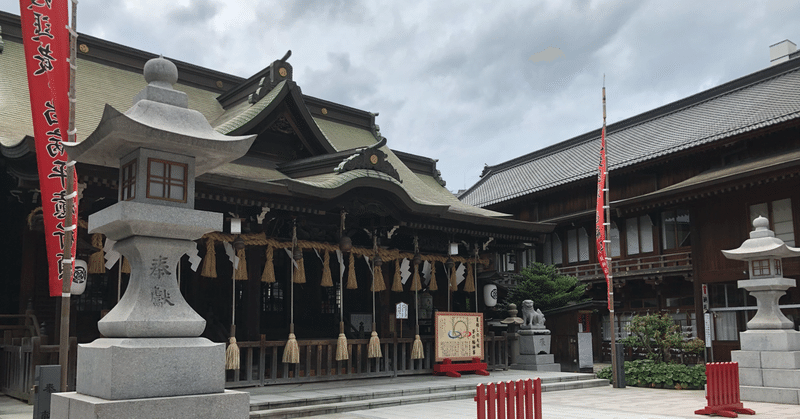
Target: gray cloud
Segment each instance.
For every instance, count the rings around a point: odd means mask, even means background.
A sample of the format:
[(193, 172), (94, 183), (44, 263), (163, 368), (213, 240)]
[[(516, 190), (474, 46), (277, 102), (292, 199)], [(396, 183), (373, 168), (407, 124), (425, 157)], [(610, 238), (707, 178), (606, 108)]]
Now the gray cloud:
[[(295, 79), (306, 94), (381, 114), (377, 119), (392, 148), (440, 159), (438, 165), (450, 189), (462, 189), (476, 182), (484, 163), (496, 164), (600, 127), (602, 120), (600, 93), (605, 73), (608, 96), (608, 115), (610, 124), (769, 66), (768, 46), (787, 38), (800, 43), (800, 31), (793, 17), (800, 15), (800, 3), (793, 1), (750, 1), (702, 2), (684, 0), (662, 1), (654, 0), (607, 2), (581, 1), (507, 1), (496, 3), (443, 0), (431, 2), (276, 1), (225, 2), (220, 0), (164, 2), (157, 0), (82, 0), (79, 5), (78, 30), (118, 43), (244, 77), (252, 75), (291, 49)], [(0, 10), (18, 13), (19, 0), (0, 0)]]

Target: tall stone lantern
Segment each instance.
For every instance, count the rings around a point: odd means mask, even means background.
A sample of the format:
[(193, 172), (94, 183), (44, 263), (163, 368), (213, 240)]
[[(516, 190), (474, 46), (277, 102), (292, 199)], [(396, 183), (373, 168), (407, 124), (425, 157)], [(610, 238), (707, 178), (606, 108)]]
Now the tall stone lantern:
[(728, 259), (747, 261), (749, 280), (738, 280), (738, 287), (746, 289), (757, 300), (757, 312), (747, 324), (747, 331), (740, 333), (741, 350), (732, 351), (732, 360), (739, 363), (741, 400), (800, 404), (800, 332), (794, 330), (794, 324), (779, 310), (778, 301), (790, 287), (796, 286), (796, 279), (783, 278), (782, 258), (800, 256), (800, 248), (789, 247), (770, 230), (768, 219), (759, 216), (753, 222), (754, 229), (747, 240), (737, 249), (721, 251)]
[(215, 167), (243, 156), (256, 136), (229, 137), (214, 131), (202, 114), (188, 108), (188, 95), (172, 88), (178, 77), (176, 65), (163, 58), (154, 58), (144, 65), (144, 76), (148, 84), (136, 97), (130, 110), (121, 113), (107, 105), (98, 127), (87, 139), (67, 149), (71, 158), (80, 162), (119, 169), (119, 196), (116, 204), (89, 216), (89, 233), (102, 233), (115, 242), (114, 248), (130, 261), (132, 274), (123, 298), (97, 325), (104, 338), (78, 347), (76, 391), (54, 399), (53, 417), (168, 417), (175, 418), (248, 417), (249, 407), (248, 394), (224, 390), (225, 345), (201, 337), (206, 321), (190, 307), (181, 294), (175, 272), (181, 257), (197, 247), (194, 241), (208, 232), (223, 230), (223, 214), (194, 210), (195, 177)]

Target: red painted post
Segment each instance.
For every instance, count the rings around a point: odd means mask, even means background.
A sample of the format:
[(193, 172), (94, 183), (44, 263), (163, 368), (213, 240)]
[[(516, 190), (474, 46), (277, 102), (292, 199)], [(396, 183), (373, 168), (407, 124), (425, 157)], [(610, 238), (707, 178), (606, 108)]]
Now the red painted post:
[(477, 403), (477, 419), (486, 419), (486, 390), (484, 384), (477, 384), (477, 393), (475, 399), (474, 399)]
[[(506, 389), (506, 387), (502, 382), (497, 384), (497, 419), (506, 419), (505, 410)], [(512, 417), (508, 419), (513, 419)]]
[(515, 408), (515, 401), (516, 391), (515, 386), (513, 381), (509, 381), (505, 383), (506, 387), (506, 402), (505, 400), (506, 408), (506, 417), (509, 419), (516, 419)]
[(541, 397), (542, 393), (541, 386), (541, 378), (536, 378), (533, 383), (533, 393), (532, 395), (534, 399), (534, 419), (542, 419), (542, 402)]
[(517, 395), (516, 398), (516, 402), (517, 418), (524, 419), (525, 406), (524, 402), (527, 395), (524, 383), (525, 382), (521, 379), (516, 382)]
[(497, 398), (496, 393), (496, 388), (495, 383), (490, 383), (487, 385), (488, 391), (488, 418), (495, 419), (497, 414), (496, 403)]
[(524, 383), (525, 387), (525, 405), (526, 419), (533, 419), (533, 412), (534, 396), (533, 381), (530, 379), (526, 379)]

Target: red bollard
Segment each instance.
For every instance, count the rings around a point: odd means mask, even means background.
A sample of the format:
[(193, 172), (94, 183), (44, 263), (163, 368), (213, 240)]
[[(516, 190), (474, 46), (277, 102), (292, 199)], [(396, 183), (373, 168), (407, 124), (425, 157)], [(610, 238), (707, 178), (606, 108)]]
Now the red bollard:
[(738, 417), (738, 413), (754, 415), (754, 411), (750, 409), (744, 408), (740, 400), (738, 363), (734, 362), (727, 362), (723, 363), (706, 363), (706, 396), (708, 404), (704, 409), (696, 410), (694, 414), (716, 415), (735, 418)]
[(529, 379), (514, 382), (481, 384), (477, 385), (477, 393), (474, 399), (477, 403), (477, 419), (542, 419), (541, 392), (541, 378), (533, 380)]

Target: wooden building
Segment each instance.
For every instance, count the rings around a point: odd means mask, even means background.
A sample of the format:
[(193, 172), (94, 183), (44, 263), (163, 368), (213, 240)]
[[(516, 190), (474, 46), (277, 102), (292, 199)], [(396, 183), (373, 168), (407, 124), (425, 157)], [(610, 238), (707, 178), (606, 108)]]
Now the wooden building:
[[(379, 130), (375, 114), (304, 94), (293, 76), (288, 54), (247, 79), (176, 61), (180, 77), (174, 88), (188, 93), (189, 107), (202, 113), (216, 131), (229, 135), (258, 134), (246, 156), (196, 178), (195, 208), (223, 213), (230, 219), (242, 219), (242, 234), (211, 233), (197, 243), (202, 265), (194, 270), (186, 256), (178, 268), (182, 292), (192, 307), (208, 321), (205, 336), (215, 341), (227, 341), (235, 305), (236, 336), (242, 349), (242, 376), (228, 377), (239, 385), (261, 384), (296, 378), (335, 378), (330, 349), (336, 345), (342, 305), (347, 337), (351, 339), (353, 358), (341, 370), (359, 376), (385, 374), (431, 372), (430, 350), (424, 363), (407, 363), (414, 334), (414, 293), (411, 278), (398, 282), (396, 274), (412, 277), (402, 261), (414, 258), (417, 248), (423, 266), (433, 267), (436, 274), (423, 277), (419, 295), (431, 304), (422, 308), (421, 324), (436, 310), (472, 311), (484, 309), (477, 293), (463, 290), (493, 268), (489, 255), (499, 247), (540, 242), (554, 225), (517, 220), (505, 214), (464, 204), (445, 188), (434, 159), (390, 149)], [(0, 12), (3, 47), (0, 57), (0, 195), (2, 287), (0, 312), (17, 315), (31, 309), (37, 314), (42, 334), (55, 337), (59, 299), (47, 296), (47, 273), (33, 138), (19, 17)], [(79, 142), (94, 131), (104, 113), (124, 112), (145, 84), (141, 67), (154, 55), (83, 34), (79, 38), (77, 85), (77, 124)], [(86, 293), (73, 299), (71, 334), (86, 343), (98, 337), (96, 321), (115, 304), (126, 285), (127, 275), (117, 262), (111, 269), (101, 269), (103, 238), (86, 234), (85, 227), (79, 229), (79, 258), (94, 259)], [(107, 167), (80, 163), (76, 166), (82, 193), (78, 210), (81, 221), (121, 198), (118, 170)], [(363, 255), (374, 260), (376, 244), (381, 258), (386, 291), (375, 292), (377, 332), (395, 347), (376, 365), (363, 364), (361, 358), (373, 319), (372, 271)], [(294, 295), (294, 323), (302, 354), (301, 366), (280, 366), (280, 352), (289, 332), (292, 291)], [(290, 284), (290, 249), (295, 228), (304, 263), (305, 283)], [(234, 281), (233, 266), (224, 249), (239, 236), (245, 247), (246, 271)], [(465, 268), (457, 290), (448, 293), (447, 259)], [(335, 252), (343, 235), (350, 238), (354, 248), (340, 263)], [(403, 322), (393, 319), (397, 302), (409, 303), (411, 315)], [(354, 271), (357, 289), (339, 286)], [(431, 344), (430, 328), (422, 326), (423, 340)], [(333, 284), (321, 284), (321, 278), (331, 271)]]
[[(755, 301), (736, 285), (737, 280), (748, 278), (744, 264), (724, 258), (720, 250), (736, 248), (748, 237), (752, 220), (759, 215), (767, 216), (776, 235), (794, 247), (800, 222), (800, 63), (789, 40), (771, 47), (771, 51), (789, 51), (762, 70), (608, 126), (607, 133), (611, 211), (611, 248), (617, 320), (622, 331), (632, 314), (666, 312), (682, 325), (687, 335), (713, 340), (713, 361), (729, 360), (731, 350), (738, 349), (738, 333), (746, 328), (746, 320), (755, 313)], [(542, 244), (500, 255), (498, 260), (510, 272), (533, 260), (558, 266), (563, 273), (574, 275), (590, 285), (591, 298), (605, 301), (607, 289), (597, 261), (594, 240), (597, 168), (599, 160), (599, 129), (500, 164), (486, 167), (479, 182), (459, 196), (463, 203), (514, 214), (520, 220), (555, 223), (556, 227)], [(605, 319), (594, 328), (596, 353), (606, 359), (610, 334), (607, 309), (596, 312)], [(800, 324), (800, 289), (794, 288), (780, 300), (784, 313)], [(709, 311), (713, 316), (713, 338), (704, 333), (703, 287), (708, 290)], [(784, 276), (800, 279), (800, 260), (785, 260)]]

